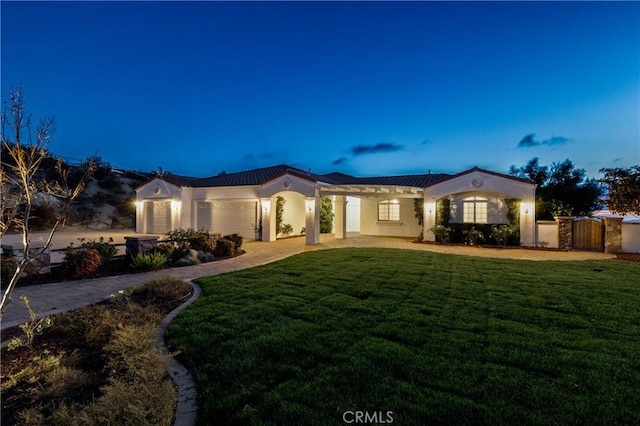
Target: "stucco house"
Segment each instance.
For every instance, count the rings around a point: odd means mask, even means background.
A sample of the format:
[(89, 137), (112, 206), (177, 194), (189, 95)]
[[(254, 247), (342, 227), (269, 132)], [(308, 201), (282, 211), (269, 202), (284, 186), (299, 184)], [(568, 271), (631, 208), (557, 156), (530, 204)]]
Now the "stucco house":
[[(276, 201), (280, 195), (286, 200), (282, 223), (292, 224), (294, 234), (299, 234), (304, 227), (306, 244), (319, 244), (320, 205), (322, 197), (332, 197), (335, 215), (333, 227), (336, 238), (346, 238), (351, 231), (366, 235), (417, 237), (423, 230), (425, 241), (433, 241), (436, 237), (428, 230), (436, 223), (436, 205), (446, 199), (450, 207), (450, 223), (508, 224), (506, 199), (518, 199), (520, 207), (520, 243), (525, 246), (535, 245), (535, 185), (530, 181), (475, 167), (456, 174), (425, 174), (371, 177), (357, 177), (337, 172), (319, 175), (286, 165), (268, 167), (202, 178), (198, 178), (166, 174), (159, 175), (136, 189), (136, 232), (147, 234), (163, 234), (173, 229), (184, 228), (202, 229), (221, 234), (239, 233), (248, 239), (275, 240), (277, 236), (275, 223)], [(420, 199), (424, 209), (423, 226), (418, 225), (414, 205), (414, 199)], [(261, 234), (255, 231), (261, 225)]]

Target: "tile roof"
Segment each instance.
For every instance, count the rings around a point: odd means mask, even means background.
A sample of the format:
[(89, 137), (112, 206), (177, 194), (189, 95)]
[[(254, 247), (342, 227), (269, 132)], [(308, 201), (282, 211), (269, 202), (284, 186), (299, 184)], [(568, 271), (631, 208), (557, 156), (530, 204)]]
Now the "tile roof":
[(212, 177), (199, 178), (175, 175), (167, 173), (156, 177), (179, 186), (198, 187), (213, 187), (232, 186), (261, 185), (286, 174), (290, 174), (314, 182), (320, 182), (332, 185), (375, 185), (398, 186), (424, 188), (453, 178), (477, 171), (507, 178), (531, 183), (530, 181), (512, 176), (486, 170), (476, 167), (453, 175), (441, 173), (366, 177), (357, 177), (339, 172), (335, 172), (321, 175), (316, 174), (283, 164), (279, 165), (231, 173), (222, 173)]

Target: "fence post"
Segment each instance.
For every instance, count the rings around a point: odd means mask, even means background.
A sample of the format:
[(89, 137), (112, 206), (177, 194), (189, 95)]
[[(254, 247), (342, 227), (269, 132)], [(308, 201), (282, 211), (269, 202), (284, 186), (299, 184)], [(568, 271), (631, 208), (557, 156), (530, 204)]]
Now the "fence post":
[(622, 251), (622, 218), (603, 217), (605, 227), (604, 244), (604, 249), (605, 253), (618, 253)]
[(153, 248), (157, 246), (158, 242), (158, 236), (139, 236), (137, 237), (125, 237), (126, 247), (126, 255), (130, 257), (135, 257), (138, 253), (149, 254)]
[(564, 250), (571, 250), (573, 247), (573, 223), (574, 217), (570, 216), (556, 216), (555, 219), (558, 225), (558, 248)]

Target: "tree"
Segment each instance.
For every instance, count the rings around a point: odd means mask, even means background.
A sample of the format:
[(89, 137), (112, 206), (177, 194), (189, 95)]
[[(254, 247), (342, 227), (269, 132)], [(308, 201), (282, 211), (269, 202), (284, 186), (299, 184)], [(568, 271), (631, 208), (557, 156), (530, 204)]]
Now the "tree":
[(536, 216), (541, 219), (549, 219), (556, 215), (568, 215), (587, 216), (594, 210), (598, 208), (603, 189), (597, 179), (587, 178), (585, 170), (577, 168), (569, 159), (559, 162), (555, 162), (548, 166), (540, 166), (538, 158), (533, 158), (523, 167), (510, 166), (509, 174), (531, 180), (538, 185), (536, 193)]
[(640, 165), (636, 165), (627, 169), (623, 168), (604, 168), (599, 171), (605, 175), (600, 181), (608, 186), (608, 193), (605, 201), (612, 212), (617, 213), (629, 213), (640, 214)]
[[(7, 284), (0, 303), (0, 319), (11, 301), (12, 293), (25, 268), (34, 259), (45, 252), (50, 245), (55, 232), (65, 218), (72, 203), (82, 191), (85, 183), (94, 168), (90, 161), (79, 182), (73, 186), (69, 185), (69, 168), (59, 159), (54, 162), (56, 179), (50, 179), (50, 171), (42, 169), (44, 165), (50, 165), (51, 157), (48, 152), (48, 145), (55, 130), (55, 121), (53, 117), (43, 117), (36, 127), (32, 128), (32, 116), (26, 112), (26, 97), (22, 86), (10, 88), (9, 95), (10, 99), (6, 108), (4, 102), (1, 114), (1, 140), (2, 154), (0, 164), (0, 191), (2, 197), (0, 215), (0, 237), (4, 236), (9, 229), (19, 231), (22, 235), (22, 242), (24, 249), (24, 256), (17, 262), (15, 271)], [(30, 222), (35, 199), (40, 194), (47, 194), (59, 200), (56, 219), (50, 229), (43, 247), (35, 253), (30, 253), (31, 237)]]
[(331, 233), (333, 229), (333, 221), (334, 217), (333, 208), (333, 204), (332, 199), (328, 197), (323, 196), (321, 197), (320, 216), (320, 233)]

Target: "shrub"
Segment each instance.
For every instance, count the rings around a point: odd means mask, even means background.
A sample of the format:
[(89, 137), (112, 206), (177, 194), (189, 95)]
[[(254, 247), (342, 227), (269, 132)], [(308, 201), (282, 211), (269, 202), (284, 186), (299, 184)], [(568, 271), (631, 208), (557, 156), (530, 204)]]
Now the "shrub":
[(96, 250), (100, 255), (104, 264), (109, 263), (117, 253), (117, 248), (112, 244), (114, 239), (110, 237), (107, 242), (102, 236), (97, 240), (91, 239), (87, 241), (83, 238), (77, 238), (81, 243), (80, 248), (88, 248)]
[(232, 240), (225, 238), (223, 238), (219, 240), (218, 239), (214, 253), (215, 257), (231, 257), (235, 255), (236, 249), (236, 243)]
[(99, 252), (92, 248), (77, 248), (69, 247), (64, 252), (64, 258), (62, 264), (62, 268), (65, 275), (75, 279), (83, 278), (95, 272), (102, 264), (102, 258)]
[(158, 269), (165, 265), (167, 261), (167, 257), (159, 252), (154, 252), (149, 254), (139, 253), (133, 258), (132, 262), (131, 267), (135, 269)]
[(515, 225), (493, 225), (491, 228), (491, 236), (495, 239), (497, 243), (506, 247), (508, 242), (509, 238), (515, 235), (519, 232), (519, 226)]
[(185, 229), (177, 229), (172, 231), (167, 234), (168, 239), (176, 243), (178, 247), (183, 248), (187, 247), (199, 251), (203, 251), (213, 253), (215, 249), (217, 238), (209, 234), (209, 232), (202, 230), (195, 230), (191, 228)]
[(11, 279), (15, 273), (17, 266), (15, 259), (7, 257), (8, 258), (2, 257), (0, 264), (0, 271), (1, 275), (0, 278), (2, 284), (9, 283)]
[(183, 298), (189, 295), (191, 289), (189, 285), (184, 281), (174, 277), (167, 277), (162, 279), (148, 281), (145, 285), (135, 288), (131, 290), (131, 296), (134, 297), (149, 301), (172, 301)]
[(428, 230), (433, 233), (436, 237), (436, 241), (441, 242), (448, 243), (452, 229), (443, 225), (435, 225)]
[(465, 242), (466, 242), (471, 245), (475, 245), (479, 241), (484, 241), (484, 234), (479, 230), (475, 229), (475, 227), (470, 228), (472, 229), (465, 230), (463, 231), (463, 235), (465, 235)]
[(223, 238), (226, 239), (233, 241), (235, 244), (235, 249), (236, 253), (240, 250), (243, 244), (243, 237), (240, 235), (236, 233), (233, 234), (224, 236)]
[(293, 228), (291, 224), (283, 224), (282, 227), (282, 234), (287, 235), (291, 234), (293, 232)]

